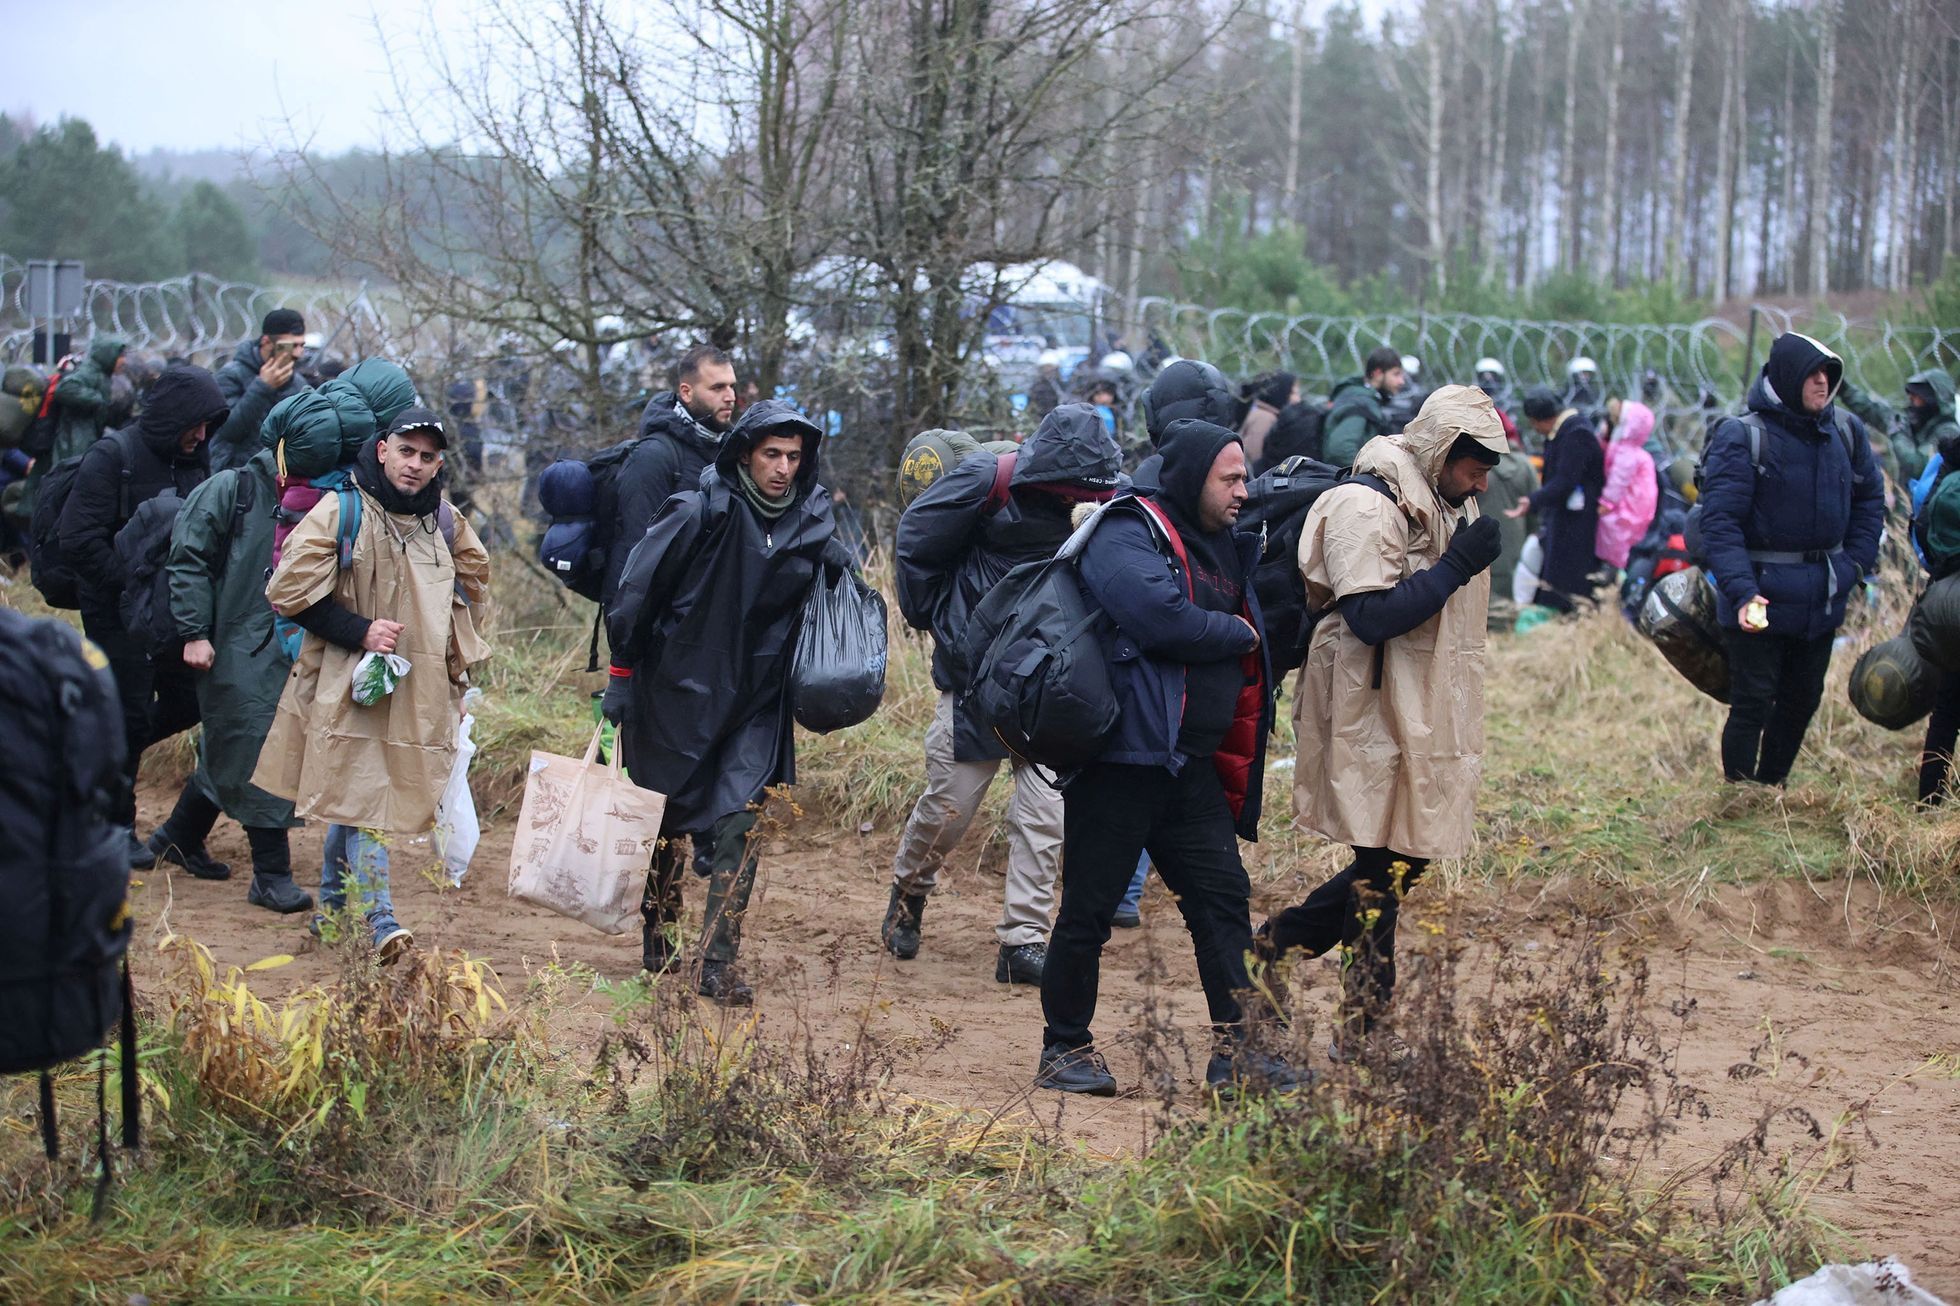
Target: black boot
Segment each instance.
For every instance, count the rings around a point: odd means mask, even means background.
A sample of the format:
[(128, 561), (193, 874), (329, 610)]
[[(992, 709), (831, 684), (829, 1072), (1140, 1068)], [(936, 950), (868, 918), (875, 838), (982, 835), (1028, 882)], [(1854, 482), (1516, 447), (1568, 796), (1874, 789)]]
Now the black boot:
[(291, 870), (288, 832), (283, 828), (245, 827), (252, 854), (253, 878), (248, 891), (248, 903), (282, 914), (292, 914), (312, 910), (314, 899), (294, 882)]
[(666, 923), (643, 918), (643, 971), (656, 975), (666, 973), (675, 967), (679, 960), (679, 952), (673, 945)]
[(907, 894), (894, 882), (886, 915), (881, 926), (881, 939), (886, 950), (898, 959), (909, 960), (917, 956), (921, 942), (921, 927), (923, 910), (927, 900), (925, 895)]
[(220, 881), (230, 879), (231, 867), (208, 856), (205, 843), (221, 812), (219, 806), (199, 790), (194, 780), (186, 783), (170, 816), (151, 836), (146, 846), (156, 859), (178, 865), (197, 878)]
[(753, 990), (736, 972), (732, 961), (709, 959), (703, 961), (697, 993), (723, 1006), (744, 1007), (753, 1005)]
[(127, 836), (129, 863), (132, 869), (147, 870), (155, 866), (156, 856), (147, 843), (138, 839), (132, 829)]

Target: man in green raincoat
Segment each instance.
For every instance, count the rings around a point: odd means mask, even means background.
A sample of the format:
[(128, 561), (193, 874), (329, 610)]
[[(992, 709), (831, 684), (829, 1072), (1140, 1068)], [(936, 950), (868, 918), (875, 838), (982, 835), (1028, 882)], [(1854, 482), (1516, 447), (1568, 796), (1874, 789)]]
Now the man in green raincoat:
[(59, 381), (52, 399), (52, 410), (56, 420), (56, 430), (48, 466), (87, 451), (104, 434), (112, 379), (121, 366), (128, 342), (121, 336), (105, 335), (94, 338), (84, 359)]

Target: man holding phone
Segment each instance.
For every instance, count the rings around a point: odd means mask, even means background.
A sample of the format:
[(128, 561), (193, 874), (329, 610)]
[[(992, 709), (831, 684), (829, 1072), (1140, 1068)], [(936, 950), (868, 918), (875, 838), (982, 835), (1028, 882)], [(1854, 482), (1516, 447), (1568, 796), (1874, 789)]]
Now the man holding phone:
[(302, 315), (295, 309), (277, 308), (264, 315), (260, 338), (241, 342), (230, 361), (217, 374), (218, 385), (230, 410), (230, 418), (208, 440), (212, 473), (243, 465), (260, 449), (259, 432), (265, 417), (278, 402), (310, 387), (297, 369), (305, 351), (305, 328)]

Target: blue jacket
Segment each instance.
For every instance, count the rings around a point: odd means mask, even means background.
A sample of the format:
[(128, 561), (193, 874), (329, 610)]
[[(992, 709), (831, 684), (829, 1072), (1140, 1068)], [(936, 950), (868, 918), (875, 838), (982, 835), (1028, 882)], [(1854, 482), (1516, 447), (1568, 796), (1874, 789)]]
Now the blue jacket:
[[(1750, 391), (1747, 407), (1763, 419), (1760, 476), (1752, 465), (1748, 427), (1738, 418), (1725, 419), (1713, 431), (1703, 459), (1701, 534), (1718, 597), (1718, 619), (1727, 627), (1737, 627), (1739, 609), (1758, 593), (1768, 601), (1768, 632), (1810, 639), (1828, 634), (1842, 625), (1848, 594), (1875, 564), (1884, 517), (1883, 479), (1866, 440), (1846, 439), (1833, 406), (1812, 417), (1787, 402), (1769, 380), (1775, 353)], [(1781, 387), (1797, 394), (1801, 376)], [(1804, 359), (1781, 372), (1796, 376)]]
[[(1252, 637), (1238, 617), (1205, 610), (1188, 599), (1185, 581), (1145, 509), (1132, 495), (1114, 500), (1083, 545), (1076, 567), (1086, 589), (1112, 620), (1103, 637), (1120, 714), (1115, 733), (1101, 761), (1163, 767), (1177, 774), (1189, 759), (1174, 748), (1183, 718), (1186, 662), (1252, 654)], [(1232, 806), (1239, 836), (1256, 841), (1266, 742), (1272, 723), (1271, 675), (1263, 622), (1250, 578), (1259, 556), (1259, 539), (1243, 532), (1233, 533), (1244, 580), (1245, 616), (1259, 632), (1256, 685), (1248, 685), (1233, 727), (1214, 759)]]

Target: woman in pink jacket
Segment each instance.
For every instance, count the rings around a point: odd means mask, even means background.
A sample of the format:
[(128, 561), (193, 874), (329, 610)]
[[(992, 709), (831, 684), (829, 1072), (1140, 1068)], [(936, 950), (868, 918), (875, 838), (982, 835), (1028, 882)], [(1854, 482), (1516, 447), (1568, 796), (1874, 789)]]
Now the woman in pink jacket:
[(1604, 452), (1605, 483), (1600, 502), (1600, 517), (1596, 532), (1595, 553), (1599, 558), (1619, 570), (1626, 567), (1631, 549), (1645, 536), (1657, 512), (1658, 492), (1655, 462), (1644, 446), (1654, 427), (1655, 415), (1647, 405), (1627, 400), (1619, 405), (1620, 411)]

